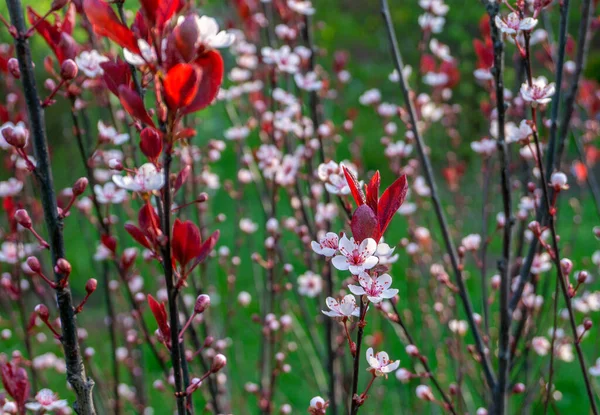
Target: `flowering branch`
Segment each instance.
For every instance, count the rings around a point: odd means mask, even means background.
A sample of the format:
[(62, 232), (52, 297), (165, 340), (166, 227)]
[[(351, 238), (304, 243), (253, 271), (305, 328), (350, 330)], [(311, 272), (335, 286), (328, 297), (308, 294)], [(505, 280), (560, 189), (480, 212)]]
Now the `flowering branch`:
[[(25, 36), (26, 31), (22, 8), (20, 0), (7, 0), (11, 21), (16, 31), (15, 37), (15, 45), (21, 75), (21, 79), (31, 126), (33, 146), (37, 162), (36, 173), (40, 186), (45, 219), (50, 239), (50, 246), (53, 264), (57, 264), (57, 259), (65, 257), (62, 229), (62, 221), (59, 217), (50, 164), (44, 122), (44, 117), (37, 90), (28, 40)], [(64, 348), (67, 371), (67, 378), (75, 392), (77, 401), (75, 407), (76, 412), (81, 415), (95, 415), (92, 393), (94, 383), (86, 374), (81, 355), (78, 341), (75, 315), (71, 293), (68, 287), (62, 284), (64, 276), (55, 270), (55, 281), (58, 285), (56, 292), (57, 301), (60, 315), (62, 334), (61, 341)]]

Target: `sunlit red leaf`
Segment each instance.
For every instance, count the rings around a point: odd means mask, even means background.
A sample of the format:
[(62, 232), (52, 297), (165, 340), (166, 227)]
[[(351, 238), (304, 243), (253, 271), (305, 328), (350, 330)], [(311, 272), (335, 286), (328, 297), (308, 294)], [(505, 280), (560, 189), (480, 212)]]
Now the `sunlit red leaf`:
[(220, 236), (220, 230), (216, 230), (206, 241), (204, 241), (195, 259), (191, 268), (192, 269), (205, 260), (210, 253), (216, 245)]
[(100, 65), (103, 70), (103, 79), (107, 87), (113, 94), (117, 96), (119, 95), (118, 88), (122, 85), (129, 86), (131, 82), (131, 72), (129, 67), (126, 62), (119, 59), (115, 61), (104, 62)]
[(220, 54), (216, 51), (212, 50), (204, 54), (193, 62), (198, 66), (202, 72), (196, 95), (191, 103), (185, 108), (184, 113), (188, 114), (202, 109), (211, 104), (216, 97), (223, 80), (224, 68), (223, 60)]
[(363, 204), (356, 209), (352, 217), (351, 222), (352, 235), (355, 240), (359, 242), (367, 238), (372, 238), (376, 240), (380, 238), (378, 226), (378, 221), (376, 215), (373, 211), (367, 204)]
[(380, 185), (380, 174), (377, 170), (366, 187), (366, 201), (367, 205), (371, 208), (373, 212), (377, 212), (378, 210), (379, 189)]
[(172, 241), (172, 253), (175, 260), (179, 263), (181, 267), (185, 267), (192, 259), (198, 256), (202, 248), (202, 242), (200, 232), (197, 226), (193, 222), (189, 221), (182, 222), (177, 218), (173, 226)]
[(380, 235), (383, 235), (392, 218), (405, 200), (408, 189), (406, 174), (399, 178), (389, 187), (385, 190), (380, 199), (377, 214), (378, 218)]
[(143, 231), (134, 225), (130, 223), (128, 223), (124, 225), (125, 230), (132, 236), (132, 238), (135, 240), (143, 246), (148, 249), (151, 249), (151, 245)]
[(364, 194), (360, 188), (360, 184), (354, 174), (344, 166), (343, 171), (345, 176), (352, 195), (357, 205), (359, 206), (365, 203), (365, 198)]
[(107, 37), (123, 47), (128, 49), (134, 53), (140, 52), (136, 40), (131, 30), (121, 22), (109, 4), (102, 0), (83, 0), (83, 6), (85, 13), (93, 27), (94, 30), (98, 35)]
[(163, 81), (164, 89), (164, 96), (168, 107), (172, 109), (181, 109), (190, 104), (198, 92), (199, 85), (201, 81), (201, 74), (200, 69), (188, 64), (181, 63), (176, 65), (169, 70)]

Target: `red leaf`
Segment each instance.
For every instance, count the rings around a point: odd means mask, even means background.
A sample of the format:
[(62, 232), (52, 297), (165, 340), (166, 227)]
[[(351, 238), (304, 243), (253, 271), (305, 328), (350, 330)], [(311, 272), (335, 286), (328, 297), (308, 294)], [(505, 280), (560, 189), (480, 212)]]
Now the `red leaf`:
[(159, 303), (152, 295), (148, 294), (147, 298), (149, 306), (157, 322), (160, 331), (167, 342), (169, 341), (170, 337), (170, 328), (167, 321), (167, 315), (164, 303)]
[(378, 211), (377, 205), (378, 206), (379, 193), (380, 181), (380, 174), (377, 170), (366, 187), (366, 201), (367, 205), (371, 208), (374, 213)]
[(368, 205), (364, 204), (356, 209), (352, 217), (351, 222), (352, 235), (358, 243), (367, 238), (372, 238), (378, 241), (380, 237), (378, 227), (378, 221), (375, 213)]
[(198, 88), (202, 78), (200, 69), (188, 64), (181, 63), (176, 65), (169, 70), (163, 81), (164, 87), (164, 94), (167, 106), (171, 109), (181, 109), (190, 104), (198, 92)]
[(365, 197), (361, 189), (360, 190), (360, 185), (357, 179), (352, 172), (343, 165), (343, 171), (345, 176), (352, 195), (357, 205), (360, 206), (365, 203)]
[(193, 264), (190, 268), (190, 270), (194, 268), (199, 264), (204, 261), (216, 245), (220, 236), (220, 232), (221, 231), (217, 230), (203, 243), (199, 252), (195, 259)]
[(201, 70), (202, 75), (198, 86), (197, 93), (191, 103), (185, 108), (184, 113), (187, 114), (200, 110), (211, 104), (216, 97), (223, 80), (224, 68), (223, 60), (220, 54), (216, 50), (211, 50), (195, 60), (194, 62)]
[(145, 108), (142, 98), (132, 89), (128, 86), (122, 85), (118, 87), (118, 96), (121, 103), (125, 110), (133, 117), (145, 124), (155, 127), (154, 123)]
[(63, 19), (61, 27), (61, 30), (65, 33), (72, 35), (73, 30), (75, 26), (76, 20), (77, 11), (75, 6), (72, 2), (68, 7)]
[(198, 256), (202, 248), (202, 242), (200, 232), (197, 226), (193, 222), (189, 221), (182, 222), (177, 218), (173, 226), (172, 245), (172, 255), (182, 268), (186, 266), (189, 262), (189, 261)]
[(138, 213), (138, 223), (144, 233), (148, 235), (154, 236), (159, 234), (160, 230), (160, 220), (156, 212), (150, 203), (146, 203), (140, 210)]
[(177, 176), (174, 186), (174, 193), (176, 193), (187, 180), (190, 174), (192, 169), (190, 165), (186, 165), (179, 173)]
[(143, 246), (148, 249), (151, 249), (151, 245), (143, 231), (134, 225), (130, 223), (128, 223), (124, 225), (125, 230), (132, 236), (132, 238), (135, 240)]
[[(28, 19), (37, 32), (41, 35), (53, 51), (59, 61), (62, 62), (66, 59), (73, 59), (76, 55), (76, 43), (70, 35), (71, 30), (67, 21), (66, 27), (56, 23), (53, 25), (39, 15), (29, 6), (27, 10)], [(64, 18), (67, 19), (68, 15)]]
[(408, 189), (406, 174), (399, 178), (389, 187), (385, 190), (380, 199), (377, 213), (379, 225), (379, 231), (381, 237), (383, 235), (393, 216), (405, 200)]
[(92, 25), (94, 30), (98, 35), (107, 37), (123, 47), (128, 49), (134, 53), (139, 53), (137, 42), (131, 30), (121, 22), (109, 4), (102, 0), (83, 0), (83, 5), (84, 11), (89, 20)]
[(117, 59), (119, 60), (101, 63), (100, 65), (104, 72), (103, 79), (107, 87), (115, 96), (119, 96), (118, 88), (122, 85), (129, 86), (131, 81), (131, 72), (129, 66), (123, 60)]

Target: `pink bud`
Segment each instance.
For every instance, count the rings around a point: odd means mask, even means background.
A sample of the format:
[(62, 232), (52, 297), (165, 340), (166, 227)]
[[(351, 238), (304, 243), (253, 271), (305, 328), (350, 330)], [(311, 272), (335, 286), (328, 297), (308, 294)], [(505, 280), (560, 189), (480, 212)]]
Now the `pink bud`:
[(18, 60), (15, 58), (10, 58), (7, 64), (8, 70), (14, 78), (19, 79), (20, 79), (21, 74)]
[(227, 361), (226, 357), (225, 356), (221, 354), (217, 354), (213, 359), (212, 365), (210, 369), (212, 373), (215, 373), (222, 369), (226, 365)]
[(3, 129), (2, 128), (2, 133), (3, 137), (7, 143), (16, 148), (22, 149), (22, 148), (26, 147), (28, 140), (28, 131), (24, 128), (16, 127), (18, 128), (13, 128), (9, 126)]
[(567, 258), (563, 258), (560, 262), (561, 267), (563, 274), (568, 275), (570, 274), (573, 268), (573, 264), (572, 261)]
[(120, 171), (123, 170), (123, 166), (121, 162), (117, 159), (111, 159), (108, 161), (108, 165), (111, 169)]
[(413, 357), (418, 357), (420, 353), (419, 352), (418, 348), (414, 345), (410, 344), (408, 345), (407, 345), (405, 349), (407, 353), (408, 354)]
[(31, 256), (27, 258), (26, 262), (29, 267), (34, 273), (38, 273), (41, 272), (41, 266), (39, 261), (36, 257), (32, 256)]
[(77, 76), (78, 72), (78, 67), (76, 63), (72, 60), (70, 59), (66, 59), (61, 65), (61, 69), (60, 74), (63, 79), (67, 81), (69, 81), (73, 79)]
[(578, 283), (582, 284), (585, 283), (588, 277), (588, 272), (584, 270), (580, 271), (577, 277), (577, 279)]
[(80, 177), (75, 183), (72, 188), (73, 194), (76, 197), (84, 193), (88, 185), (88, 179), (85, 177)]
[(49, 78), (47, 79), (46, 79), (44, 83), (44, 87), (49, 91), (53, 91), (55, 90), (57, 86), (55, 81), (53, 79)]
[(203, 313), (210, 305), (210, 298), (209, 296), (205, 294), (200, 294), (202, 295), (198, 296), (194, 307), (194, 313), (199, 314)]
[(56, 273), (61, 274), (65, 277), (69, 276), (72, 270), (72, 268), (70, 264), (67, 260), (63, 258), (59, 258), (56, 263), (55, 269), (54, 269)]
[(98, 284), (96, 279), (92, 278), (88, 280), (85, 286), (85, 289), (88, 295), (92, 293), (96, 290)]
[(39, 316), (42, 321), (48, 321), (49, 317), (49, 311), (46, 305), (42, 304), (38, 304), (35, 308), (34, 310)]
[(204, 342), (203, 347), (206, 348), (210, 347), (214, 341), (214, 337), (212, 336), (207, 336)]
[(584, 328), (587, 332), (588, 331), (592, 328), (593, 324), (592, 320), (591, 320), (588, 318), (586, 318), (583, 323)]
[(22, 226), (27, 229), (30, 229), (32, 226), (32, 222), (30, 217), (25, 209), (18, 209), (15, 213), (14, 217), (17, 222)]
[(518, 394), (519, 394), (523, 393), (526, 389), (525, 385), (522, 383), (517, 383), (513, 388), (513, 393)]

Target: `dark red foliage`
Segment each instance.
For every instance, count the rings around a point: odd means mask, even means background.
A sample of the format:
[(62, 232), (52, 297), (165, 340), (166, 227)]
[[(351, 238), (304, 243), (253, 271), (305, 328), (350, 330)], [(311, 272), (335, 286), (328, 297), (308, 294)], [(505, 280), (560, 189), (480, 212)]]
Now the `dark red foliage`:
[(150, 308), (157, 322), (160, 331), (163, 337), (167, 343), (169, 343), (170, 335), (170, 328), (168, 322), (166, 310), (164, 303), (159, 303), (152, 295), (148, 294), (147, 299)]
[(47, 20), (45, 20), (30, 7), (27, 8), (27, 15), (30, 23), (35, 29), (44, 39), (61, 63), (67, 59), (73, 59), (77, 54), (78, 45), (71, 36), (74, 24), (75, 12), (74, 6), (70, 6), (62, 21), (56, 16), (54, 24), (50, 24)]
[(30, 387), (27, 372), (25, 369), (9, 362), (4, 362), (0, 361), (0, 373), (3, 385), (6, 391), (14, 400), (18, 408), (20, 413), (25, 414), (25, 403), (29, 397)]
[(83, 5), (84, 11), (94, 30), (100, 36), (107, 37), (123, 47), (134, 53), (139, 53), (139, 49), (137, 45), (137, 41), (132, 31), (125, 25), (121, 22), (109, 4), (102, 0), (84, 0)]

